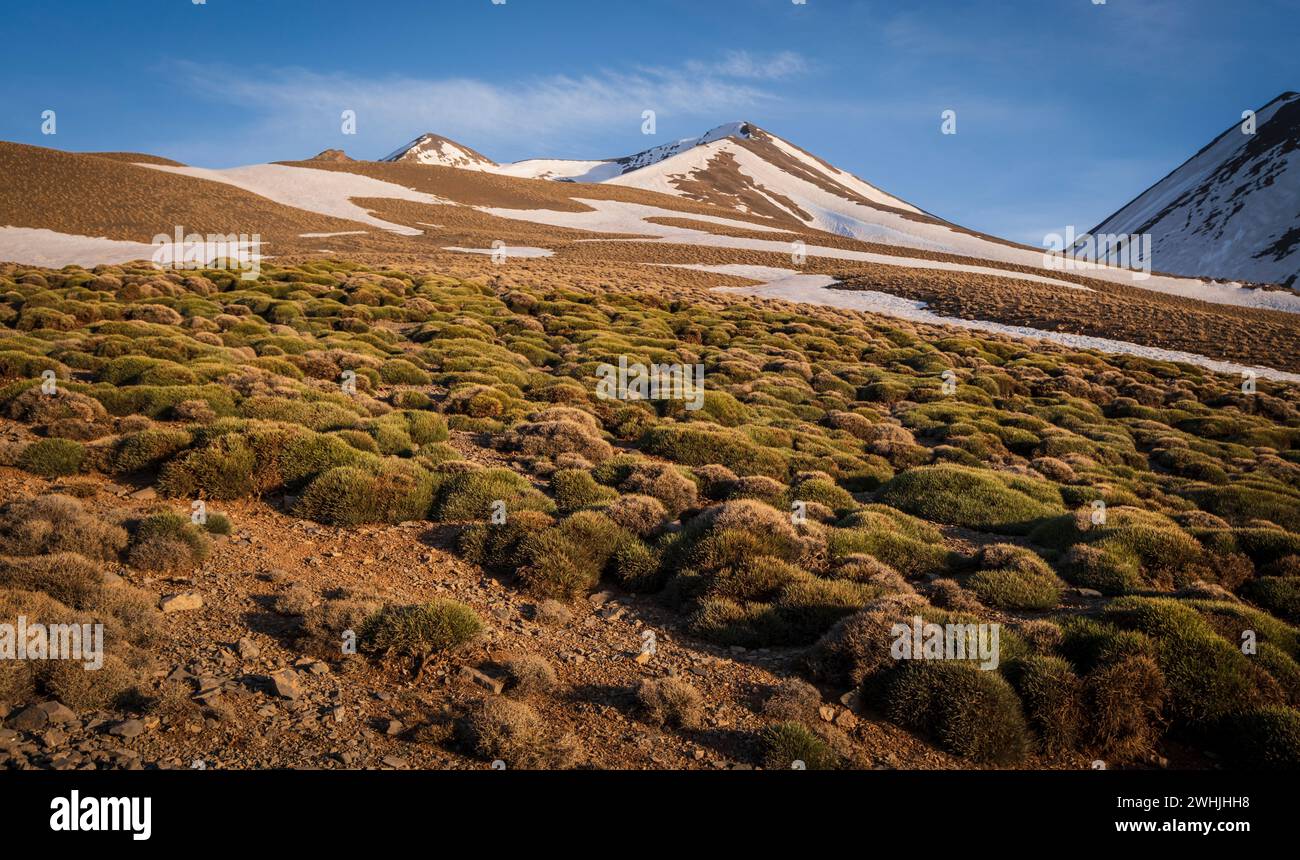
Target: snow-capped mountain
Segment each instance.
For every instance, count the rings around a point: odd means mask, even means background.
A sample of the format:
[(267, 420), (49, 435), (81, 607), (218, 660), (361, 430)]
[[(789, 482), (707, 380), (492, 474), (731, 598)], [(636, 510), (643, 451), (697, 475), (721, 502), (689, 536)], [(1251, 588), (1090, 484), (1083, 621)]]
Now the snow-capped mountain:
[(382, 160), (443, 165), (516, 177), (571, 182), (604, 183), (641, 188), (719, 205), (731, 209), (865, 240), (956, 252), (950, 245), (932, 243), (917, 235), (917, 227), (924, 222), (943, 223), (903, 200), (829, 164), (798, 147), (750, 123), (741, 121), (723, 124), (698, 137), (680, 139), (624, 157), (595, 160), (533, 159), (499, 165), (463, 146), (433, 134), (425, 135)]
[(451, 167), (482, 172), (498, 172), (499, 165), (474, 150), (443, 137), (432, 133), (426, 133), (379, 160), (386, 162), (403, 162)]
[(606, 181), (613, 184), (636, 187), (713, 203), (724, 207), (860, 239), (917, 246), (917, 242), (908, 220), (934, 220), (915, 206), (821, 160), (802, 149), (748, 122), (720, 126), (687, 146), (661, 147), (663, 157), (650, 159)]
[(1244, 132), (1245, 122), (1234, 125), (1178, 168), (1095, 228), (1093, 234), (1151, 234), (1153, 268), (1174, 274), (1206, 276), (1296, 287), (1300, 274), (1300, 94), (1288, 92), (1257, 111), (1254, 135)]

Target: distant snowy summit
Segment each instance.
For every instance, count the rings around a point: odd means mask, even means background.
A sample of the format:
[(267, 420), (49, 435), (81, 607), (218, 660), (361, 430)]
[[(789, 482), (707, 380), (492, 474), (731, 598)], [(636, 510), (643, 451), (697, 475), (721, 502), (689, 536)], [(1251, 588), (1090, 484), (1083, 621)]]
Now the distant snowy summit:
[(402, 162), (449, 167), (482, 172), (498, 172), (499, 165), (477, 152), (469, 148), (436, 134), (426, 133), (379, 160), (385, 162)]
[(1300, 287), (1300, 94), (1288, 91), (1225, 131), (1198, 153), (1094, 229), (1093, 234), (1152, 235), (1152, 266), (1162, 272)]

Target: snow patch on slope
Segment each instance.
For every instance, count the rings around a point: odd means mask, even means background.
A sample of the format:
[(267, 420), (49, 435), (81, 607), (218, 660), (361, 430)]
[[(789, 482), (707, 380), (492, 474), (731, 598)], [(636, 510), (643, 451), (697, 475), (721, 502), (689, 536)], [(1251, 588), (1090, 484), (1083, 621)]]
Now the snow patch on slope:
[(502, 175), (525, 178), (594, 183), (602, 182), (622, 173), (622, 168), (617, 162), (552, 159), (531, 159), (499, 166), (495, 172)]
[[(749, 223), (713, 216), (698, 216), (652, 206), (615, 201), (573, 198), (593, 210), (585, 212), (564, 212), (553, 210), (522, 210), (480, 207), (480, 211), (500, 217), (603, 233), (623, 233), (652, 237), (646, 241), (790, 254), (792, 248), (788, 242), (728, 236), (682, 227), (648, 223), (647, 218), (684, 217), (749, 231), (755, 228)], [(965, 272), (1046, 284), (1076, 290), (1088, 290), (1080, 285), (1046, 276), (988, 267), (811, 245), (804, 248), (808, 257), (820, 257), (922, 269)]]
[(139, 260), (151, 260), (157, 247), (152, 244), (62, 233), (43, 228), (0, 226), (0, 260), (54, 268), (72, 265), (90, 267), (101, 264), (119, 264)]
[(412, 190), (403, 186), (351, 173), (272, 164), (251, 165), (220, 170), (140, 162), (139, 166), (232, 185), (278, 203), (318, 214), (355, 221), (403, 235), (412, 236), (421, 235), (422, 231), (376, 218), (363, 208), (351, 202), (351, 198), (386, 198), (443, 206), (452, 202), (433, 195)]
[(512, 257), (525, 258), (537, 258), (550, 257), (554, 255), (554, 251), (549, 249), (525, 246), (507, 246), (500, 248), (473, 248), (454, 246), (445, 246), (442, 250), (464, 253), (486, 255), (503, 254), (507, 260)]

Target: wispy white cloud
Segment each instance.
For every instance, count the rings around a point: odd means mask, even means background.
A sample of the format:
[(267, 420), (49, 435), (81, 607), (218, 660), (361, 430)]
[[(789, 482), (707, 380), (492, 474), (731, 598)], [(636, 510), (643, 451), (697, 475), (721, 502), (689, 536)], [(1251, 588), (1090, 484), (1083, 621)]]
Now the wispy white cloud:
[[(457, 139), (494, 157), (534, 155), (537, 147), (578, 147), (602, 134), (641, 127), (643, 111), (654, 110), (660, 123), (683, 119), (712, 123), (742, 118), (782, 99), (769, 83), (806, 71), (807, 63), (797, 54), (785, 52), (765, 57), (734, 51), (712, 62), (688, 62), (676, 67), (639, 67), (630, 71), (606, 70), (578, 76), (556, 75), (503, 83), (475, 77), (422, 78), (410, 76), (367, 77), (343, 73), (328, 74), (297, 68), (252, 70), (184, 63), (178, 69), (189, 85), (210, 100), (237, 108), (254, 125), (252, 131), (291, 146), (315, 146), (326, 134), (337, 134), (342, 110), (356, 111), (358, 135), (348, 143), (391, 148), (420, 133), (432, 131)], [(597, 158), (611, 153), (569, 152)]]
[(687, 70), (694, 74), (741, 79), (776, 80), (804, 75), (810, 71), (810, 63), (801, 55), (790, 50), (768, 55), (758, 55), (745, 51), (728, 51), (719, 59), (711, 61), (691, 61), (686, 64)]

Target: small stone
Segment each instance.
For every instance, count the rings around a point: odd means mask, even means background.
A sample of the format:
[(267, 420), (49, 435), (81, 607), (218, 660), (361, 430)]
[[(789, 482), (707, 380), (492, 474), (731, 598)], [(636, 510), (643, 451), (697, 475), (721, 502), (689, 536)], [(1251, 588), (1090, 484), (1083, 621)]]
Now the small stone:
[(609, 591), (600, 591), (589, 596), (589, 601), (595, 606), (601, 606), (615, 598), (615, 595)]
[(167, 681), (175, 683), (182, 682), (192, 679), (193, 675), (182, 666), (177, 666), (166, 678)]
[(11, 721), (11, 726), (17, 730), (27, 732), (34, 732), (45, 728), (50, 722), (48, 714), (37, 705), (33, 705), (19, 712)]
[(246, 661), (254, 660), (261, 655), (261, 648), (254, 640), (249, 637), (241, 637), (236, 644), (236, 649), (240, 658)]
[(140, 500), (152, 500), (157, 498), (157, 491), (152, 487), (147, 487), (140, 490), (130, 493), (130, 498)]
[(851, 730), (856, 726), (858, 721), (856, 716), (848, 710), (843, 710), (835, 718), (834, 723), (839, 727), (846, 730)]
[(386, 756), (381, 760), (384, 765), (393, 769), (402, 770), (407, 769), (409, 766), (408, 762), (402, 758), (394, 756)]
[(635, 662), (641, 665), (645, 665), (649, 663), (653, 656), (653, 654), (649, 651), (640, 651), (635, 657)]
[(198, 680), (198, 695), (203, 695), (220, 693), (225, 683), (225, 679), (216, 677), (203, 677)]
[(76, 720), (76, 713), (60, 702), (51, 700), (46, 702), (41, 703), (35, 706), (46, 713), (51, 723), (60, 724), (70, 723)]
[(488, 690), (494, 694), (500, 694), (504, 687), (504, 682), (491, 677), (470, 666), (461, 666), (461, 675), (468, 680)]
[(400, 720), (390, 719), (385, 722), (383, 727), (385, 735), (391, 737), (399, 735), (403, 731), (404, 727)]
[(109, 734), (127, 739), (133, 739), (143, 734), (146, 729), (142, 721), (134, 719), (128, 719), (117, 724), (109, 729)]
[(533, 619), (543, 624), (560, 625), (568, 624), (572, 619), (572, 613), (560, 602), (553, 600), (546, 600), (533, 608)]
[(835, 707), (827, 705), (821, 705), (818, 710), (819, 715), (825, 722), (831, 722), (835, 720), (836, 714)]
[(159, 605), (162, 612), (166, 614), (200, 609), (203, 605), (203, 600), (200, 594), (192, 592), (184, 592), (163, 597)]
[(279, 696), (289, 699), (296, 699), (303, 694), (297, 671), (290, 668), (284, 668), (271, 674), (271, 680), (275, 691)]

